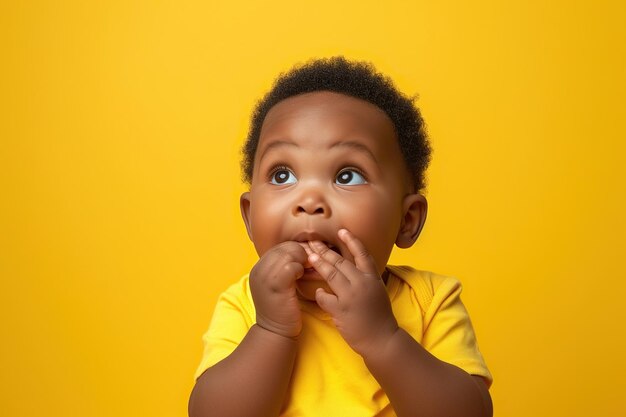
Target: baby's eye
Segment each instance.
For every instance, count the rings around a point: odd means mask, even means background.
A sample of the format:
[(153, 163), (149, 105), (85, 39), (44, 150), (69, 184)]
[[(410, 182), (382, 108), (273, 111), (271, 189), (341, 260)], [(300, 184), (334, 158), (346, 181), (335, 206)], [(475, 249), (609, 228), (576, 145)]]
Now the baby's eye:
[(290, 184), (295, 183), (297, 179), (293, 173), (289, 170), (285, 168), (281, 168), (274, 171), (271, 175), (270, 182), (275, 185), (279, 185)]
[(363, 176), (357, 171), (353, 169), (344, 169), (338, 173), (336, 179), (336, 183), (342, 185), (357, 185), (366, 184), (367, 182)]

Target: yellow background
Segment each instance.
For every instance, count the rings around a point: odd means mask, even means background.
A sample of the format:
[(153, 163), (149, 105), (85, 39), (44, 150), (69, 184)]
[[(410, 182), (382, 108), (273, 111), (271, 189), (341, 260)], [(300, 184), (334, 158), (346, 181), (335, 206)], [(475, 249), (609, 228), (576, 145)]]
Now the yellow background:
[(0, 416), (183, 416), (201, 351), (201, 335), (206, 330), (217, 295), (253, 265), (256, 257), (239, 216), (239, 152), (251, 109), (279, 72), (309, 58), (337, 54), (371, 61), (409, 95), (418, 92), (435, 151), (429, 175), (429, 220), (416, 247), (394, 253), (392, 260), (459, 277), (465, 285), (464, 298), (495, 381), (491, 391), (497, 416), (626, 416), (624, 403), (626, 291), (625, 160), (625, 15), (622, 1), (501, 2), (397, 1), (323, 1), (312, 2), (118, 1), (13, 1), (0, 4), (0, 319)]

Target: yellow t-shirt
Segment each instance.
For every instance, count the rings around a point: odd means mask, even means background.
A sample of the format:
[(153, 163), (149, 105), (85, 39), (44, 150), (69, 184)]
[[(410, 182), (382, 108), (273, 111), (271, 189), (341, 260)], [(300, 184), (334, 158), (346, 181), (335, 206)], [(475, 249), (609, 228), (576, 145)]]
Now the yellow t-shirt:
[[(396, 416), (385, 393), (366, 367), (362, 358), (349, 347), (334, 326), (331, 318), (314, 303), (302, 302), (303, 328), (298, 344), (298, 351), (290, 384), (281, 416), (304, 416), (337, 415), (338, 411), (343, 416)], [(398, 324), (428, 351), (441, 360), (457, 366), (470, 374), (481, 376), (491, 385), (492, 377), (478, 348), (473, 328), (467, 312), (460, 299), (461, 285), (457, 279), (403, 266), (386, 266), (389, 273), (387, 289)], [(204, 337), (204, 354), (195, 376), (199, 377), (204, 371), (229, 355), (238, 345), (255, 321), (255, 312), (247, 275), (230, 287), (220, 296), (209, 328)]]

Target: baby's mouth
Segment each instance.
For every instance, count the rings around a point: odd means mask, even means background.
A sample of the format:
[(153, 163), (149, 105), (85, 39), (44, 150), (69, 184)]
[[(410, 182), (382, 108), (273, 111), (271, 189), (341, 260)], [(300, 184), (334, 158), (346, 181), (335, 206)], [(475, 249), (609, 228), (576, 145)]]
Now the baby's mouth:
[[(325, 246), (329, 249), (341, 256), (342, 256), (340, 248), (326, 241), (316, 240)], [(310, 247), (309, 242), (311, 241), (297, 241), (306, 250), (308, 254), (316, 252)], [(306, 272), (314, 271), (314, 269), (307, 260), (304, 266)]]
[[(341, 249), (336, 246), (326, 241), (317, 241), (325, 246), (329, 249), (335, 252), (340, 255), (341, 255)], [(301, 245), (305, 245), (310, 248), (309, 243), (311, 241), (298, 241)]]

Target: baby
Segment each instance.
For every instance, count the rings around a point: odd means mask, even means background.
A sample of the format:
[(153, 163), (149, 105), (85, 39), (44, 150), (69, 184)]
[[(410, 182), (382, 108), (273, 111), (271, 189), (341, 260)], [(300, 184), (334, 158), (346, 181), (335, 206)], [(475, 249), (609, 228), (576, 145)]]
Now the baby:
[(492, 406), (488, 389), (493, 379), (478, 349), (470, 319), (460, 299), (461, 285), (456, 279), (414, 269), (387, 265), (393, 246), (408, 248), (414, 244), (426, 219), (427, 203), (423, 195), (424, 173), (430, 158), (430, 148), (421, 116), (413, 101), (397, 91), (392, 82), (367, 64), (337, 57), (312, 61), (281, 76), (255, 110), (244, 151), (243, 172), (250, 189), (240, 197), (242, 218), (260, 259), (249, 273), (220, 296), (210, 327), (204, 337), (205, 349), (189, 404), (189, 416), (492, 416)]

